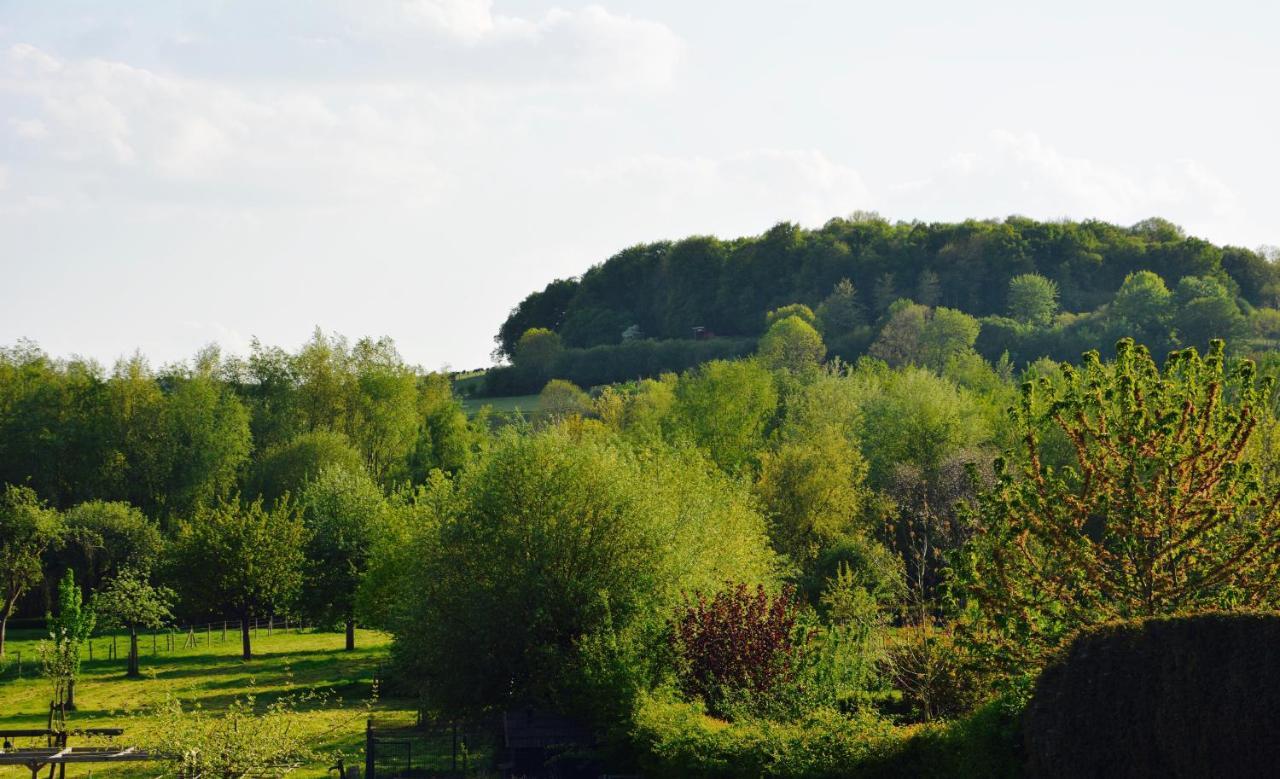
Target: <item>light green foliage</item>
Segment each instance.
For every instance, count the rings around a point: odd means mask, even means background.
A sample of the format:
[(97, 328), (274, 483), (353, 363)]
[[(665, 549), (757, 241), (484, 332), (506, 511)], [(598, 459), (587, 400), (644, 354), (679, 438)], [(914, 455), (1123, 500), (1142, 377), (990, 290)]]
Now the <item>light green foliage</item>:
[(869, 473), (872, 484), (882, 488), (887, 486), (894, 467), (902, 463), (913, 464), (927, 470), (936, 469), (948, 454), (964, 448), (978, 447), (992, 440), (993, 428), (991, 418), (1000, 412), (985, 406), (971, 393), (964, 391), (951, 382), (920, 368), (906, 368), (899, 372), (881, 374), (862, 372), (854, 375), (849, 391), (857, 393), (862, 418), (861, 439), (864, 454), (870, 465)]
[(1254, 334), (1261, 338), (1273, 341), (1280, 339), (1280, 310), (1272, 308), (1257, 308), (1250, 318), (1250, 325)]
[(796, 317), (811, 326), (817, 327), (817, 318), (814, 312), (808, 305), (793, 303), (768, 312), (765, 318), (766, 329), (787, 318)]
[(65, 674), (67, 682), (73, 682), (80, 669), (80, 647), (93, 632), (96, 622), (96, 613), (83, 602), (83, 595), (75, 579), (74, 570), (67, 570), (58, 587), (58, 610), (56, 614), (50, 614), (46, 616), (52, 646), (49, 650), (50, 654), (64, 655), (65, 659), (50, 660), (58, 673)]
[(1023, 274), (1014, 277), (1009, 281), (1008, 296), (1008, 308), (1009, 316), (1020, 323), (1037, 327), (1046, 327), (1051, 324), (1058, 309), (1058, 288), (1056, 283), (1038, 274)]
[(763, 523), (739, 485), (707, 466), (695, 453), (657, 448), (640, 453), (604, 434), (553, 427), (537, 433), (504, 432), (484, 461), (424, 496), (437, 516), (418, 525), (403, 572), (405, 600), (393, 620), (397, 656), (408, 678), (417, 680), (431, 703), (447, 710), (500, 704), (514, 700), (575, 701), (597, 710), (633, 693), (626, 690), (583, 690), (581, 673), (584, 661), (576, 647), (591, 636), (630, 635), (647, 651), (624, 661), (645, 669), (660, 656), (660, 627), (686, 591), (714, 592), (728, 579), (769, 582), (774, 574)]
[(835, 427), (826, 427), (819, 434), (786, 441), (775, 450), (766, 452), (761, 459), (760, 473), (755, 490), (770, 521), (771, 536), (776, 548), (802, 565), (812, 564), (824, 548), (837, 539), (855, 532), (867, 496), (863, 483), (868, 467), (857, 447)]
[(816, 311), (817, 326), (825, 338), (846, 334), (865, 324), (865, 313), (857, 298), (857, 293), (851, 281), (846, 278), (837, 283), (830, 294), (825, 298)]
[(1170, 340), (1173, 296), (1160, 276), (1150, 271), (1140, 271), (1128, 275), (1114, 297), (1109, 309), (1111, 317), (1120, 325), (1124, 333), (1147, 345), (1154, 350), (1164, 349)]
[(773, 369), (783, 369), (795, 372), (805, 372), (813, 369), (820, 363), (826, 352), (822, 339), (811, 323), (797, 316), (788, 316), (773, 323), (759, 342), (758, 357), (767, 366)]
[(943, 371), (951, 359), (970, 352), (980, 331), (980, 324), (974, 317), (957, 310), (939, 307), (933, 310), (927, 319), (919, 340), (919, 358), (922, 364), (938, 372)]
[(773, 378), (768, 370), (754, 361), (713, 361), (681, 377), (675, 388), (675, 416), (678, 423), (676, 430), (708, 453), (716, 464), (729, 471), (735, 471), (749, 464), (762, 447), (764, 435), (776, 412), (778, 397)]
[(451, 382), (446, 375), (434, 373), (418, 379), (418, 415), (420, 419), (417, 440), (410, 464), (410, 475), (414, 482), (423, 482), (432, 470), (437, 468), (452, 473), (465, 466), (481, 443), (483, 427), (475, 430), (468, 422), (466, 411), (454, 395)]
[(538, 402), (538, 416), (541, 421), (555, 422), (572, 416), (585, 417), (593, 412), (593, 404), (586, 392), (572, 383), (564, 380), (554, 379), (546, 384), (540, 394)]
[(549, 378), (555, 362), (564, 348), (557, 333), (545, 328), (533, 328), (526, 331), (516, 343), (512, 357), (513, 364), (520, 370), (545, 381)]
[[(1161, 370), (1145, 350), (1126, 339), (1118, 343), (1115, 362), (1104, 363), (1092, 352), (1079, 370), (1064, 365), (1063, 386), (1040, 380), (1026, 384), (1016, 415), (1022, 442), (996, 487), (983, 495), (975, 520), (981, 529), (962, 558), (961, 582), (971, 608), (973, 651), (982, 653), (1003, 673), (1033, 670), (1047, 652), (1078, 628), (1109, 620), (1210, 609), (1269, 608), (1280, 602), (1275, 582), (1280, 569), (1280, 495), (1265, 491), (1243, 454), (1259, 419), (1259, 402), (1270, 395), (1270, 381), (1257, 382), (1251, 361), (1225, 366), (1221, 341), (1202, 359), (1192, 350), (1180, 351)], [(1059, 470), (1046, 465), (1041, 455), (1041, 437), (1056, 427), (1072, 442), (1073, 462)]]
[(319, 624), (332, 625), (355, 622), (356, 592), (369, 566), (369, 557), (376, 540), (386, 530), (388, 509), (383, 493), (364, 471), (328, 466), (303, 488), (297, 504), (307, 530), (305, 569), (305, 586), (302, 590), (301, 604), (308, 615)]
[(298, 705), (314, 706), (324, 698), (314, 694), (279, 697), (259, 707), (255, 695), (235, 699), (222, 711), (214, 712), (195, 706), (185, 706), (173, 696), (141, 713), (159, 725), (151, 733), (145, 746), (148, 750), (165, 757), (168, 768), (179, 775), (193, 779), (218, 779), (232, 776), (283, 777), (301, 765), (317, 760), (312, 736), (299, 727), (302, 719)]
[(153, 586), (144, 572), (124, 567), (105, 586), (94, 595), (92, 608), (102, 626), (125, 628), (129, 633), (130, 643), (127, 675), (135, 677), (139, 675), (138, 629), (143, 628), (157, 629), (172, 619), (171, 608), (176, 596), (169, 588)]
[(9, 618), (14, 614), (19, 598), (30, 588), (40, 582), (43, 573), (42, 555), (61, 540), (63, 531), (61, 517), (42, 503), (30, 488), (6, 485), (0, 495), (0, 595), (3, 599), (0, 603), (0, 658), (4, 655), (5, 634)]
[[(290, 605), (302, 583), (306, 530), (294, 507), (283, 502), (270, 509), (264, 508), (260, 499), (246, 505), (233, 502), (223, 502), (201, 511), (190, 521), (181, 525), (174, 541), (170, 578), (177, 586), (189, 613), (217, 615), (231, 614), (243, 620), (259, 615), (265, 615)], [(249, 651), (247, 633), (244, 652)]]

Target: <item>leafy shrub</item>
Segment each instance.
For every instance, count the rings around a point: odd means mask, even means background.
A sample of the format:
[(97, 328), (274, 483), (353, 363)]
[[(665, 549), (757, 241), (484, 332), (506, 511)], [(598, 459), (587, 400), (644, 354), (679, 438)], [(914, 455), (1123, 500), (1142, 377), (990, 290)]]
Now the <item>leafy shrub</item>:
[(1276, 662), (1276, 647), (1280, 645), (1280, 614), (1211, 614), (1110, 624), (1084, 631), (1040, 676), (1025, 715), (1024, 733), (1031, 777), (1103, 776), (1126, 777), (1274, 776), (1280, 757), (1280, 663)]
[(723, 713), (726, 701), (744, 693), (754, 700), (764, 702), (795, 681), (797, 663), (803, 654), (810, 635), (797, 631), (798, 605), (790, 586), (776, 596), (769, 595), (761, 584), (752, 593), (746, 584), (736, 584), (709, 598), (699, 593), (676, 619), (672, 638), (682, 662), (682, 680), (685, 692), (706, 701), (712, 711)]

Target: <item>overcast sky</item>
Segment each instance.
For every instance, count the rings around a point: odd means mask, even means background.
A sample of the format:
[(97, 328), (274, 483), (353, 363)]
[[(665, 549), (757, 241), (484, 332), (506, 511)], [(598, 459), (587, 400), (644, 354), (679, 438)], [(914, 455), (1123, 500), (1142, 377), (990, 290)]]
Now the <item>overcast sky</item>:
[(53, 354), (91, 356), (107, 364), (139, 348), (157, 364), (187, 358), (210, 341), (243, 353), (251, 338), (295, 349), (316, 326), (350, 336), (391, 335), (407, 359), (428, 368), (486, 366), (496, 329), (512, 305), (553, 278), (576, 275), (629, 244), (694, 234), (755, 235), (781, 219), (812, 226), (857, 209), (877, 210), (889, 219), (953, 220), (972, 217), (1100, 218), (1126, 224), (1159, 214), (1210, 240), (1252, 247), (1280, 243), (1276, 187), (1280, 174), (1280, 4), (1272, 2), (904, 2), (696, 0), (560, 0), (469, 0), (123, 3), (0, 0), (0, 345), (31, 337)]

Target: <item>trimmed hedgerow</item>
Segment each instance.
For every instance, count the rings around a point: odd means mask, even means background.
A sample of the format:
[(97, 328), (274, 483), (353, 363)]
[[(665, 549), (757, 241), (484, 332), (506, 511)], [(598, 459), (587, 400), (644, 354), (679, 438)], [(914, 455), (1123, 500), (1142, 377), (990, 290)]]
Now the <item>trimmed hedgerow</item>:
[(1034, 777), (1249, 777), (1276, 776), (1280, 759), (1280, 615), (1265, 613), (1241, 614), (1214, 613), (1178, 618), (1161, 618), (1106, 625), (1082, 632), (1062, 655), (1045, 669), (1038, 681), (1023, 726), (1029, 774)]

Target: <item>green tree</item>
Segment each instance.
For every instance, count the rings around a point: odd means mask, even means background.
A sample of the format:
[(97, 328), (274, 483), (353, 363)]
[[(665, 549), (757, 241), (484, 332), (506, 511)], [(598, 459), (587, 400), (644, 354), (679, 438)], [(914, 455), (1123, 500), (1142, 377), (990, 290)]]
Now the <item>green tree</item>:
[(350, 354), (354, 382), (347, 427), (348, 436), (362, 453), (368, 472), (374, 479), (384, 483), (404, 476), (408, 458), (416, 442), (419, 422), (417, 411), (418, 398), (417, 379), (412, 369), (405, 365), (389, 339), (361, 339)]
[(176, 386), (167, 399), (166, 418), (172, 465), (164, 492), (165, 504), (170, 516), (183, 516), (227, 495), (233, 490), (242, 467), (247, 460), (251, 446), (248, 414), (236, 396), (210, 374), (196, 371), (190, 375), (173, 377)]
[(64, 677), (60, 686), (65, 692), (65, 698), (57, 702), (66, 710), (76, 710), (74, 692), (81, 665), (80, 648), (93, 632), (96, 622), (96, 616), (93, 610), (84, 604), (81, 590), (75, 579), (74, 571), (68, 569), (58, 586), (58, 611), (56, 615), (46, 614), (46, 620), (53, 645), (52, 651), (63, 659), (54, 665)]
[(765, 365), (773, 369), (783, 369), (795, 372), (804, 372), (816, 368), (827, 352), (821, 337), (811, 324), (798, 316), (788, 316), (773, 323), (759, 342), (758, 357)]
[(364, 470), (364, 459), (343, 433), (327, 430), (318, 430), (301, 434), (286, 443), (271, 447), (263, 453), (253, 467), (248, 484), (248, 494), (261, 498), (268, 506), (287, 494), (297, 495), (308, 482), (328, 467), (339, 467), (351, 470)]
[(119, 570), (93, 598), (93, 610), (103, 626), (123, 628), (129, 630), (130, 642), (126, 676), (133, 678), (140, 677), (138, 643), (138, 628), (158, 629), (172, 619), (171, 608), (175, 597), (173, 592), (165, 587), (152, 585), (147, 574), (138, 569), (126, 567)]
[(512, 359), (513, 365), (519, 370), (540, 383), (551, 378), (555, 363), (563, 350), (563, 346), (559, 335), (552, 331), (544, 328), (534, 328), (525, 332), (516, 344)]
[[(772, 562), (762, 522), (739, 483), (717, 472), (691, 451), (635, 451), (607, 436), (555, 426), (534, 434), (505, 433), (483, 461), (459, 474), (453, 482), (441, 480), (423, 501), (435, 517), (420, 524), (407, 559), (405, 600), (393, 625), (394, 653), (406, 677), (417, 681), (429, 704), (457, 711), (522, 701), (621, 712), (640, 677), (651, 679), (653, 661), (662, 654), (665, 622), (686, 591), (717, 592), (728, 578), (772, 582)], [(636, 650), (618, 659), (614, 653), (628, 645)], [(608, 669), (625, 671), (626, 683)]]
[[(1021, 449), (1000, 464), (998, 485), (982, 495), (974, 521), (979, 531), (958, 561), (960, 590), (968, 604), (975, 648), (1005, 671), (1029, 670), (1076, 629), (1110, 620), (1218, 609), (1274, 607), (1280, 600), (1280, 493), (1265, 493), (1243, 453), (1258, 422), (1262, 402), (1271, 394), (1271, 380), (1258, 382), (1252, 361), (1226, 368), (1221, 341), (1215, 341), (1203, 359), (1193, 350), (1176, 351), (1161, 369), (1145, 350), (1126, 338), (1118, 343), (1115, 362), (1103, 363), (1095, 351), (1086, 354), (1081, 368), (1063, 365), (1064, 382), (1028, 381), (1016, 411)], [(1072, 464), (1056, 469), (1045, 463), (1042, 443), (1055, 428), (1069, 439), (1074, 455)]]
[(770, 523), (772, 541), (777, 549), (805, 568), (811, 567), (822, 552), (837, 540), (854, 533), (868, 494), (863, 484), (867, 471), (867, 465), (857, 447), (834, 427), (825, 427), (815, 436), (784, 442), (778, 448), (763, 455), (756, 490)]
[(771, 328), (774, 324), (790, 317), (796, 317), (808, 324), (816, 327), (817, 321), (815, 313), (808, 305), (793, 303), (767, 312), (765, 319), (766, 329)]
[(898, 300), (887, 310), (887, 318), (878, 336), (871, 346), (868, 353), (873, 357), (883, 360), (893, 367), (915, 364), (921, 359), (922, 340), (929, 317), (930, 311), (927, 307), (905, 300)]
[(918, 275), (916, 292), (914, 299), (922, 305), (933, 307), (937, 305), (941, 297), (941, 289), (939, 276), (930, 269), (925, 269)]
[(270, 614), (292, 604), (302, 582), (306, 530), (294, 507), (283, 501), (268, 511), (259, 499), (247, 505), (225, 501), (200, 510), (192, 520), (181, 525), (174, 541), (170, 577), (190, 610), (224, 609), (240, 619), (243, 659), (251, 660), (250, 621), (257, 616)]
[(681, 377), (675, 389), (675, 413), (679, 434), (688, 437), (708, 454), (716, 464), (729, 471), (734, 471), (748, 465), (763, 445), (764, 433), (777, 409), (778, 397), (773, 378), (768, 370), (754, 361), (712, 361)]
[(859, 303), (854, 285), (847, 277), (836, 284), (831, 293), (822, 301), (816, 312), (818, 328), (824, 337), (829, 339), (833, 336), (846, 334), (865, 324), (865, 312)]
[(1147, 345), (1150, 349), (1164, 351), (1171, 342), (1170, 334), (1172, 307), (1172, 294), (1161, 277), (1149, 270), (1128, 274), (1109, 307), (1110, 314), (1126, 334)]
[(539, 395), (538, 404), (538, 417), (544, 421), (557, 421), (572, 416), (588, 416), (593, 411), (593, 404), (586, 392), (571, 382), (554, 378), (546, 384)]
[(347, 651), (355, 649), (356, 594), (369, 565), (369, 557), (376, 538), (386, 530), (388, 508), (383, 493), (364, 471), (331, 466), (319, 473), (302, 491), (298, 504), (307, 530), (305, 583), (302, 589), (301, 605), (316, 622), (345, 625)]
[(1009, 316), (1020, 323), (1040, 327), (1048, 327), (1052, 322), (1058, 308), (1058, 288), (1056, 283), (1038, 274), (1023, 274), (1014, 277), (1009, 281), (1008, 294), (1008, 308)]
[(0, 603), (0, 657), (4, 657), (5, 639), (8, 620), (15, 612), (19, 599), (28, 589), (42, 581), (42, 557), (46, 551), (58, 544), (62, 537), (62, 523), (60, 515), (40, 501), (30, 488), (6, 485), (0, 499), (0, 593), (3, 599)]
[(157, 525), (140, 511), (126, 503), (94, 500), (76, 505), (63, 514), (67, 542), (64, 553), (68, 567), (84, 572), (84, 587), (95, 591), (103, 581), (112, 576), (124, 566), (149, 568), (163, 551), (163, 538)]
[(979, 322), (971, 316), (957, 310), (939, 307), (933, 310), (927, 319), (920, 338), (920, 352), (918, 356), (920, 362), (938, 372), (942, 372), (950, 360), (971, 351), (979, 333), (981, 326)]
[(1187, 346), (1205, 347), (1212, 339), (1226, 339), (1231, 342), (1246, 335), (1248, 331), (1248, 323), (1230, 291), (1218, 279), (1207, 277), (1185, 277), (1179, 281), (1174, 297), (1175, 304), (1174, 323), (1180, 341)]

